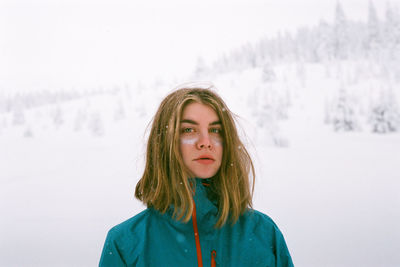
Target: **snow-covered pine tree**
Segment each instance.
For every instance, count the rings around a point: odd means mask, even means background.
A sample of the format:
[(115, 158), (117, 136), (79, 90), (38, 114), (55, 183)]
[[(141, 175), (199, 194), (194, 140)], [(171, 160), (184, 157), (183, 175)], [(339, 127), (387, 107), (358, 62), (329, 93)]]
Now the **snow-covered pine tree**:
[(116, 106), (114, 112), (114, 117), (113, 115), (114, 121), (119, 121), (125, 118), (126, 116), (126, 114), (124, 106), (122, 99), (118, 99), (118, 101), (116, 101)]
[(275, 81), (276, 80), (276, 76), (275, 72), (273, 68), (270, 63), (265, 63), (262, 68), (261, 79), (264, 83), (271, 82)]
[(21, 125), (25, 123), (25, 121), (26, 121), (24, 112), (22, 108), (17, 107), (17, 108), (14, 109), (12, 115), (12, 124), (18, 126), (16, 125)]
[(334, 57), (337, 59), (347, 59), (348, 57), (349, 34), (348, 31), (348, 22), (342, 7), (339, 1), (338, 1), (336, 5), (335, 14), (334, 26), (333, 37), (333, 49)]
[(96, 112), (97, 113), (92, 113), (89, 120), (89, 125), (88, 123), (89, 131), (93, 134), (91, 135), (97, 136), (99, 137), (104, 135), (105, 131), (104, 125), (100, 113)]
[(64, 119), (63, 112), (60, 106), (57, 106), (54, 110), (52, 115), (52, 119), (53, 123), (54, 124), (56, 128), (58, 128), (64, 123)]
[(23, 137), (28, 138), (34, 137), (33, 136), (33, 132), (30, 126), (27, 126), (23, 134)]
[(400, 83), (400, 64), (397, 63), (400, 61), (400, 15), (398, 7), (393, 7), (388, 3), (386, 8), (385, 19), (383, 34), (386, 55), (385, 59), (385, 63), (390, 67), (390, 72), (394, 74), (394, 78)]
[(376, 9), (372, 1), (369, 1), (368, 16), (367, 29), (368, 29), (367, 33), (366, 46), (369, 55), (371, 59), (378, 59), (379, 55), (379, 52), (381, 48), (381, 26), (376, 11)]
[(400, 127), (400, 114), (397, 102), (396, 102), (393, 91), (389, 90), (390, 91), (383, 91), (378, 101), (372, 105), (370, 113), (369, 122), (371, 125), (372, 132), (377, 133), (386, 133), (399, 131)]
[(395, 54), (394, 52), (399, 49), (400, 49), (400, 15), (399, 11), (397, 7), (392, 7), (389, 2), (387, 5), (385, 15), (385, 20), (383, 28), (384, 28), (383, 33), (384, 42), (386, 47), (390, 52), (389, 57), (391, 58), (396, 55)]
[(252, 43), (247, 43), (242, 47), (241, 51), (243, 56), (241, 64), (240, 69), (249, 68), (255, 68), (256, 66), (257, 61), (256, 60), (257, 57), (255, 49)]
[(316, 31), (316, 46), (314, 50), (315, 56), (317, 60), (321, 62), (322, 61), (331, 60), (333, 57), (333, 45), (332, 47), (333, 39), (332, 28), (326, 21), (322, 20), (321, 20), (315, 31)]
[(333, 126), (335, 131), (353, 131), (359, 128), (355, 113), (350, 101), (349, 96), (343, 88), (340, 88), (338, 96), (334, 103), (332, 113), (332, 120)]
[(229, 71), (230, 65), (230, 63), (227, 55), (225, 52), (222, 56), (215, 61), (213, 63), (213, 69), (216, 74), (221, 74), (226, 72)]

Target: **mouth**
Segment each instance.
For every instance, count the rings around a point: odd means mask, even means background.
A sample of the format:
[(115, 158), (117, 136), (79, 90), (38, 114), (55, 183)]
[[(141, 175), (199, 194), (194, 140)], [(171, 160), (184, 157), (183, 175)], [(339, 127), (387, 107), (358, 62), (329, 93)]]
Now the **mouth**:
[(211, 164), (216, 160), (211, 156), (207, 155), (203, 155), (194, 160), (195, 161), (201, 164)]

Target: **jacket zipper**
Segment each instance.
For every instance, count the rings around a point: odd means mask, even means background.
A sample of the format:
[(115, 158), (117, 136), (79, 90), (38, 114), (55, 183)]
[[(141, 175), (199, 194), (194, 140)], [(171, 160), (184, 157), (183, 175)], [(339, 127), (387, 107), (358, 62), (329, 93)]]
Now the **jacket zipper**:
[(198, 267), (203, 267), (201, 249), (199, 235), (198, 231), (196, 215), (196, 208), (194, 200), (193, 201), (193, 209), (192, 218), (194, 233), (195, 238), (197, 255)]
[[(194, 233), (196, 246), (197, 258), (198, 263), (198, 267), (203, 267), (202, 256), (200, 242), (199, 234), (197, 225), (196, 208), (195, 202), (193, 198), (193, 207), (192, 218)], [(216, 259), (215, 261), (216, 256), (216, 252), (217, 251), (213, 250), (211, 252), (211, 267), (216, 267)], [(209, 184), (203, 183), (203, 185), (208, 186), (209, 186)], [(191, 183), (192, 188), (193, 188), (193, 184)]]

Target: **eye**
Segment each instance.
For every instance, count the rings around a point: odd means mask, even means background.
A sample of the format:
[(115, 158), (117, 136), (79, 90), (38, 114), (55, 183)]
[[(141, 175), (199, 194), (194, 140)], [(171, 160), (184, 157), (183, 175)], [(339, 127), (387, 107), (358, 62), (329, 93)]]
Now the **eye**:
[(194, 129), (189, 127), (185, 127), (187, 128), (184, 128), (180, 131), (183, 133), (193, 133), (194, 131)]
[(210, 133), (219, 134), (221, 134), (222, 130), (223, 129), (217, 128), (211, 128), (210, 131)]

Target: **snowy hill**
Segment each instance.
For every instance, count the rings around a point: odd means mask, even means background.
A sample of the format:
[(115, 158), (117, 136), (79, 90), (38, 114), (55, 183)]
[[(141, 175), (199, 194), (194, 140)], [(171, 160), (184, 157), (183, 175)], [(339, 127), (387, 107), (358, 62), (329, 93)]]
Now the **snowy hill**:
[[(400, 109), (399, 20), (395, 10), (388, 12), (384, 21), (377, 20), (372, 6), (368, 23), (350, 22), (338, 5), (335, 24), (322, 23), (312, 29), (301, 29), (295, 37), (287, 34), (242, 47), (223, 56), (212, 64), (200, 60), (193, 76), (185, 79), (212, 81), (218, 92), (238, 118), (239, 128), (256, 165), (255, 208), (271, 216), (282, 230), (296, 266), (304, 267), (335, 266), (400, 266), (400, 196), (397, 191), (400, 186)], [(158, 81), (152, 84), (126, 84), (113, 87), (73, 91), (36, 92), (14, 95), (0, 94), (0, 231), (0, 266), (97, 266), (107, 230), (145, 208), (133, 196), (135, 186), (142, 173), (148, 126), (161, 100), (178, 82)], [(380, 29), (378, 35), (373, 34), (376, 28)]]
[[(257, 170), (255, 200), (255, 208), (269, 214), (277, 223), (284, 233), (297, 266), (321, 266), (328, 262), (333, 266), (393, 266), (400, 262), (398, 231), (400, 201), (397, 192), (399, 167), (400, 133), (377, 134), (361, 112), (353, 115), (358, 127), (353, 131), (336, 131), (333, 123), (326, 123), (329, 104), (343, 84), (326, 75), (326, 66), (319, 64), (304, 64), (301, 77), (298, 65), (289, 64), (270, 69), (274, 74), (274, 80), (265, 81), (263, 69), (257, 68), (223, 74), (215, 78), (214, 84), (233, 112), (239, 116), (238, 121), (247, 145), (253, 156)], [(1, 212), (4, 216), (1, 222), (1, 266), (96, 266), (107, 230), (112, 226), (133, 215), (144, 208), (133, 196), (134, 187), (142, 172), (147, 126), (160, 101), (172, 89), (171, 85), (160, 84), (151, 88), (126, 88), (27, 109), (23, 111), (24, 116), (18, 124), (14, 122), (16, 115), (12, 113), (2, 113), (3, 128), (0, 137), (0, 159), (3, 163), (1, 169)], [(348, 87), (357, 109), (363, 108), (362, 103), (372, 97), (362, 93), (362, 85), (373, 83), (363, 81)], [(376, 244), (387, 248), (375, 254)], [(345, 68), (352, 68), (350, 63)]]

